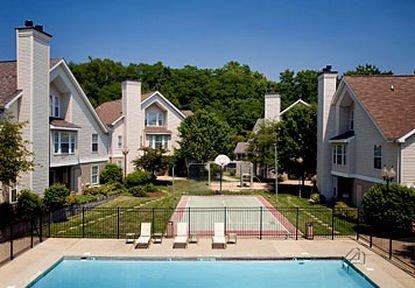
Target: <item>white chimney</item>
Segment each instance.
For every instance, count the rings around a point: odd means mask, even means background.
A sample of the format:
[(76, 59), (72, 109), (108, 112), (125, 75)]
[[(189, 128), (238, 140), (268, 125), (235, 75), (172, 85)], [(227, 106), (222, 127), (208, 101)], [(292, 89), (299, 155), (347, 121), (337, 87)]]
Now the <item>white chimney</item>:
[(25, 27), (16, 28), (17, 85), (17, 88), (23, 91), (19, 116), (19, 121), (27, 123), (22, 132), (24, 139), (29, 141), (29, 150), (34, 153), (35, 170), (22, 176), (19, 184), (21, 188), (25, 187), (29, 188), (38, 193), (43, 193), (45, 188), (49, 186), (49, 80), (50, 50), (49, 43), (52, 37), (51, 35), (43, 31), (43, 27), (38, 25), (33, 27), (33, 21), (25, 21)]
[(134, 170), (133, 166), (132, 161), (136, 159), (139, 155), (138, 150), (140, 147), (140, 135), (142, 126), (141, 111), (141, 82), (134, 80), (127, 80), (122, 82), (122, 108), (124, 117), (124, 148), (128, 148), (127, 161), (127, 165), (126, 169), (127, 173), (129, 173)]
[(264, 113), (264, 117), (266, 120), (273, 121), (278, 121), (279, 119), (281, 106), (281, 102), (280, 95), (278, 94), (267, 94), (266, 96), (265, 94)]
[(331, 172), (331, 164), (332, 160), (331, 145), (328, 141), (333, 134), (335, 121), (331, 118), (335, 116), (334, 115), (331, 104), (336, 91), (337, 77), (337, 71), (332, 71), (331, 65), (327, 65), (318, 76), (318, 100), (317, 123), (317, 186), (320, 192), (328, 198), (333, 197), (333, 186)]

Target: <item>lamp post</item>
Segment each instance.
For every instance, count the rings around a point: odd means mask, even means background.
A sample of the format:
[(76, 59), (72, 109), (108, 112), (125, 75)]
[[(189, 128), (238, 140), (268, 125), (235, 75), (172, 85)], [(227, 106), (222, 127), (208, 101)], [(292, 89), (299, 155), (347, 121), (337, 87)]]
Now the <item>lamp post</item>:
[(124, 177), (126, 180), (127, 174), (127, 154), (129, 153), (129, 149), (126, 147), (124, 147), (122, 151), (122, 152), (124, 156)]
[(387, 191), (389, 192), (389, 183), (396, 177), (396, 173), (392, 165), (390, 169), (388, 169), (386, 165), (385, 165), (381, 172), (381, 175), (383, 179), (386, 183), (387, 187)]
[(296, 161), (299, 165), (300, 169), (300, 175), (301, 173), (300, 177), (299, 182), (300, 180), (299, 185), (299, 198), (301, 198), (302, 189), (301, 185), (302, 187), (302, 183), (303, 173), (301, 167), (301, 166), (303, 162), (303, 158), (300, 156), (296, 159)]

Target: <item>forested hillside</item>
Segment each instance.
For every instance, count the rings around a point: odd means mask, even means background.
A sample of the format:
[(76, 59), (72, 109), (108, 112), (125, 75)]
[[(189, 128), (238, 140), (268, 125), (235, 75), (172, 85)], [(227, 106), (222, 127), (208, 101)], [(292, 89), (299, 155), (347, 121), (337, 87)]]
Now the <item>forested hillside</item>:
[(295, 72), (288, 70), (281, 73), (279, 82), (269, 80), (259, 72), (251, 70), (249, 66), (232, 61), (220, 68), (212, 69), (200, 68), (193, 66), (185, 66), (181, 68), (172, 68), (164, 65), (160, 62), (153, 64), (130, 64), (126, 66), (121, 63), (106, 59), (90, 59), (87, 63), (70, 63), (70, 67), (94, 106), (110, 100), (121, 98), (121, 82), (126, 79), (141, 79), (144, 92), (158, 90), (180, 109), (188, 109), (196, 111), (202, 108), (216, 114), (234, 128), (237, 134), (245, 137), (252, 128), (256, 120), (263, 116), (263, 98), (265, 94), (279, 91), (282, 97), (282, 104), (283, 108), (299, 98), (309, 102), (315, 102), (317, 95), (317, 72), (311, 70)]

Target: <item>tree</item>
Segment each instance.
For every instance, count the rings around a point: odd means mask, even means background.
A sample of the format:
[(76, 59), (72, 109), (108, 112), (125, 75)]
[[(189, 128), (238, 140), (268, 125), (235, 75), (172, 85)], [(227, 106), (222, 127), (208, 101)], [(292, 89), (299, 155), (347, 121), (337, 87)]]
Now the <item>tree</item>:
[(104, 168), (100, 173), (99, 179), (101, 184), (112, 183), (122, 183), (123, 179), (123, 173), (122, 169), (118, 165), (109, 163), (111, 164), (106, 164)]
[[(316, 136), (317, 130), (317, 108), (315, 104), (308, 107), (302, 105), (298, 105), (285, 113), (279, 124), (278, 141), (278, 155), (281, 167), (284, 171), (297, 177), (304, 176), (304, 174), (316, 174), (316, 168), (317, 142)], [(300, 156), (303, 160), (302, 164), (297, 163), (296, 160)]]
[(356, 66), (355, 70), (348, 71), (343, 75), (348, 76), (360, 76), (379, 75), (393, 75), (393, 73), (391, 70), (387, 71), (381, 71), (377, 66), (370, 64), (366, 64), (364, 65), (360, 65)]
[(133, 161), (134, 166), (138, 169), (143, 169), (150, 173), (152, 176), (154, 178), (158, 172), (161, 172), (167, 169), (170, 163), (170, 157), (165, 155), (165, 149), (155, 149), (147, 147), (141, 149), (144, 151), (144, 155), (139, 157)]
[(196, 162), (200, 163), (212, 160), (219, 154), (231, 154), (234, 147), (233, 139), (234, 133), (228, 124), (220, 119), (216, 114), (208, 112), (204, 110), (200, 110), (193, 115), (185, 119), (179, 126), (179, 131), (181, 139), (179, 142), (180, 148), (177, 152), (179, 155), (186, 159), (187, 163), (192, 162)]
[(0, 182), (6, 185), (10, 185), (16, 183), (18, 175), (33, 169), (33, 162), (32, 158), (33, 154), (27, 149), (28, 142), (23, 139), (21, 130), (24, 126), (24, 123), (14, 122), (10, 119), (6, 118), (0, 118)]
[(254, 163), (263, 166), (267, 167), (269, 166), (273, 167), (275, 159), (274, 151), (277, 140), (277, 132), (279, 124), (275, 122), (265, 122), (260, 125), (259, 130), (251, 133), (249, 140), (248, 151), (248, 159)]
[(364, 194), (362, 204), (364, 212), (364, 216), (367, 223), (375, 226), (385, 232), (408, 232), (415, 217), (415, 189), (394, 183), (389, 185), (379, 184), (372, 186), (367, 193)]

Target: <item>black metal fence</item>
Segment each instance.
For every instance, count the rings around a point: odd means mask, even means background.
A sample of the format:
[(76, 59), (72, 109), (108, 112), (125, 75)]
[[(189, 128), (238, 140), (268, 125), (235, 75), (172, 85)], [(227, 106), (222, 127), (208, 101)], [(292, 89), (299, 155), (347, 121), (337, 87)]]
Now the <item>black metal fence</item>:
[(161, 233), (168, 237), (173, 237), (176, 233), (177, 222), (184, 222), (188, 224), (189, 234), (202, 237), (214, 235), (214, 223), (221, 222), (225, 224), (226, 234), (234, 233), (241, 237), (248, 237), (280, 239), (322, 238), (333, 239), (341, 237), (352, 237), (362, 241), (375, 250), (389, 258), (398, 262), (414, 273), (415, 261), (415, 241), (414, 237), (406, 239), (396, 239), (380, 237), (374, 232), (369, 232), (358, 209), (333, 209), (317, 207), (308, 208), (260, 207), (181, 208), (170, 209), (160, 208), (129, 208), (125, 207), (105, 208), (89, 206), (79, 207), (68, 207), (27, 220), (20, 221), (7, 226), (0, 230), (0, 264), (8, 261), (46, 239), (50, 237), (63, 238), (110, 238), (121, 239), (125, 237), (127, 233), (134, 233), (138, 236), (141, 223), (146, 222), (152, 223), (152, 233)]

